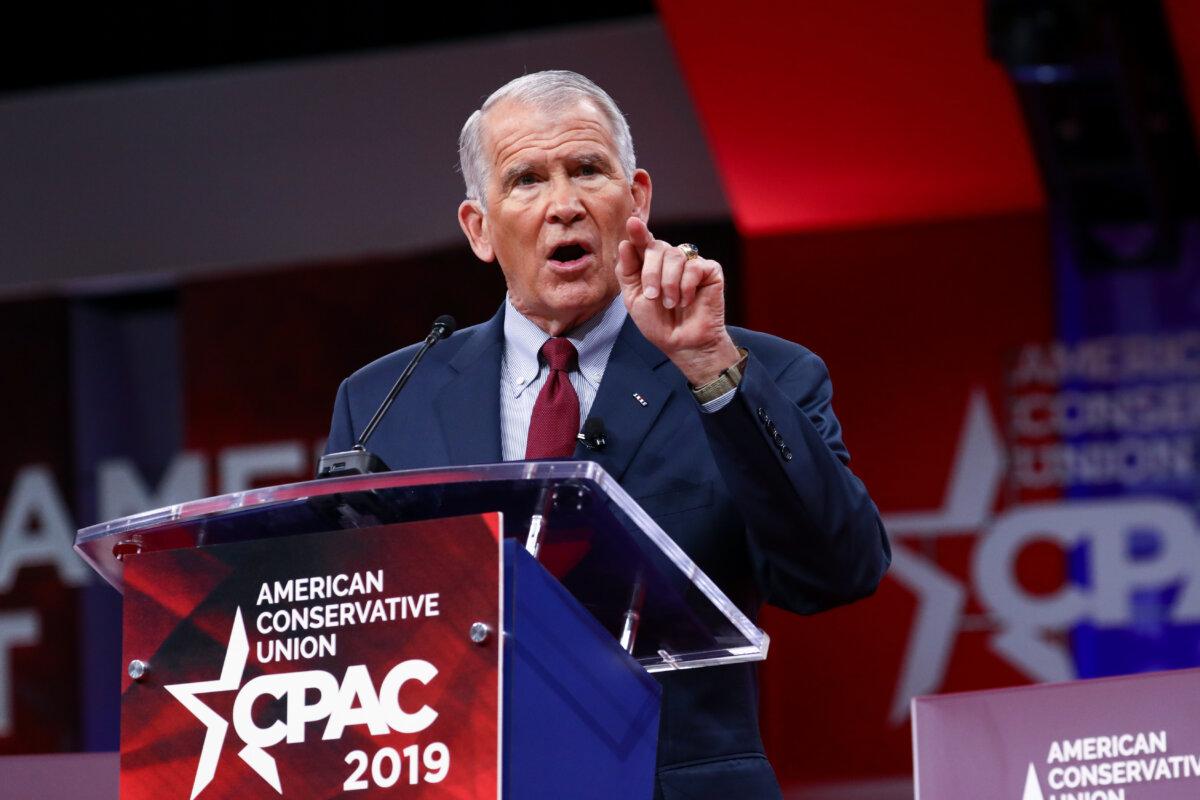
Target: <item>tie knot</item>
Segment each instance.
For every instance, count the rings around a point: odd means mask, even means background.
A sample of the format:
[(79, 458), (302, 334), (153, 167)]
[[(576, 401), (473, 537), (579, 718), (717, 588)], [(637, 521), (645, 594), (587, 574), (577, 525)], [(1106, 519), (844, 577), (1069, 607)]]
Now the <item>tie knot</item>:
[(557, 370), (570, 371), (576, 362), (577, 354), (575, 347), (570, 340), (564, 337), (552, 337), (543, 344), (541, 352), (551, 370)]

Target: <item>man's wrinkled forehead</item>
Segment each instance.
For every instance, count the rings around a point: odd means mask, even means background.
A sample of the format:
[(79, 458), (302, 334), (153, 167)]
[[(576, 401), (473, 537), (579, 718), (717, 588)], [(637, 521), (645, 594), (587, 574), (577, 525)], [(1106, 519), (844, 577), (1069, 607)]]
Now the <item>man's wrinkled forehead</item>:
[(541, 108), (534, 104), (517, 100), (505, 100), (488, 109), (481, 118), (484, 149), (490, 171), (495, 174), (513, 154), (528, 146), (553, 146), (557, 140), (569, 138), (570, 131), (555, 130), (565, 117), (574, 117), (583, 123), (582, 128), (590, 128), (594, 131), (596, 142), (615, 152), (615, 139), (608, 121), (601, 109), (588, 97), (579, 97), (570, 102), (557, 104), (549, 109)]

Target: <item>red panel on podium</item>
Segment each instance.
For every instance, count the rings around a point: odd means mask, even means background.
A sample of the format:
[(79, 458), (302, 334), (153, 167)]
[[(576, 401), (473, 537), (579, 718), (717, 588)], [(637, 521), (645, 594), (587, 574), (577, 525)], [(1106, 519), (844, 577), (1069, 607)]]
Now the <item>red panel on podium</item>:
[[(499, 517), (483, 515), (148, 553), (129, 558), (125, 565), (125, 659), (149, 664), (141, 679), (124, 678), (121, 740), (122, 798), (373, 797), (403, 791), (406, 797), (495, 798), (497, 793), (500, 599)], [(485, 622), (493, 633), (478, 645), (469, 634), (474, 622)]]

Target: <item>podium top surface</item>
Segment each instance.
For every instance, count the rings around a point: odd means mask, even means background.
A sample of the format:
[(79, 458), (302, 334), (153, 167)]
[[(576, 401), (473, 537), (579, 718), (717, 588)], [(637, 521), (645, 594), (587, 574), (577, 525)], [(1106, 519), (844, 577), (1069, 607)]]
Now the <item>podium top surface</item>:
[(632, 655), (650, 671), (765, 659), (769, 640), (603, 468), (591, 461), (520, 462), (402, 471), (326, 479), (256, 489), (186, 502), (87, 527), (77, 533), (75, 548), (113, 587), (123, 591), (123, 559), (154, 551), (209, 546), (249, 540), (382, 527), (396, 523), (491, 512), (501, 513), (504, 536), (524, 540), (531, 524), (540, 524), (544, 535), (539, 560), (597, 620), (619, 640), (631, 623), (636, 630)]

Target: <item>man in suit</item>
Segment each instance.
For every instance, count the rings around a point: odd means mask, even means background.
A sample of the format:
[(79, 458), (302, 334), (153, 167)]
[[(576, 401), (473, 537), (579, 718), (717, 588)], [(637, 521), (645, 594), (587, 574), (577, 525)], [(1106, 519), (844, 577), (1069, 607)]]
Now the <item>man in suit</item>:
[[(636, 166), (628, 126), (609, 95), (576, 73), (555, 71), (522, 76), (496, 91), (465, 124), (459, 145), (467, 192), (458, 219), (477, 258), (499, 264), (507, 282), (507, 298), (494, 319), (459, 332), (431, 351), (373, 437), (371, 447), (393, 469), (569, 456), (596, 460), (606, 468), (751, 619), (764, 601), (808, 614), (873, 593), (891, 558), (876, 507), (849, 468), (824, 363), (805, 348), (769, 335), (725, 326), (723, 270), (690, 247), (657, 240), (647, 227), (652, 195), (650, 175)], [(779, 798), (779, 788), (764, 754), (758, 730), (756, 672), (752, 664), (665, 673), (655, 796), (663, 798)], [(328, 450), (347, 450), (413, 352), (410, 347), (376, 361), (344, 381), (337, 395)], [(603, 418), (609, 443), (600, 451), (589, 450), (575, 442), (581, 419)]]

